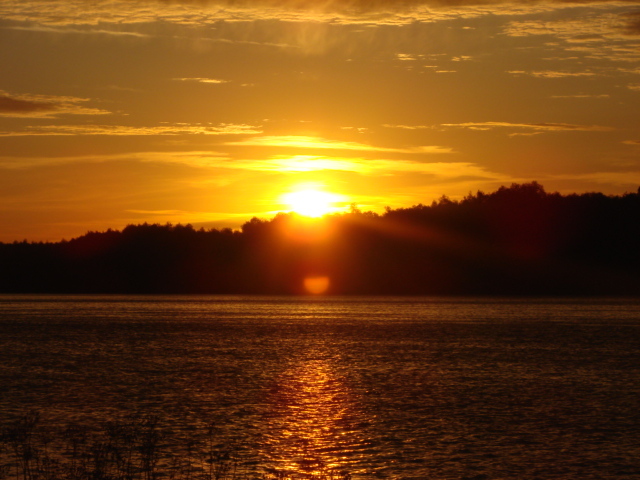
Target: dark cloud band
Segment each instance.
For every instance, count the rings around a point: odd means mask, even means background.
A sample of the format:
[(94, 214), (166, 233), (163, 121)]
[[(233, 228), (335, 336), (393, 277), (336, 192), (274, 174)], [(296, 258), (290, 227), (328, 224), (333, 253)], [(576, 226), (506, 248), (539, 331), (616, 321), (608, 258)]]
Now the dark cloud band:
[(25, 100), (13, 98), (5, 95), (0, 95), (0, 113), (19, 114), (26, 114), (40, 112), (45, 112), (55, 110), (55, 106), (49, 103)]
[(632, 35), (640, 35), (640, 12), (636, 12), (638, 13), (629, 14), (629, 18), (630, 20), (625, 29), (625, 33)]

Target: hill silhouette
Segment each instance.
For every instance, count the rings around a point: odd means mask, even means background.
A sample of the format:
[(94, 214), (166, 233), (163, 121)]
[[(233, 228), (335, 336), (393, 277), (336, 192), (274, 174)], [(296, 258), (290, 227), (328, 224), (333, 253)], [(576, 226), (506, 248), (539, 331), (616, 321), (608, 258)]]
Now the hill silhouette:
[(196, 230), (190, 225), (131, 224), (121, 231), (90, 232), (76, 239), (54, 243), (17, 242), (0, 245), (0, 292), (67, 293), (217, 293), (304, 294), (304, 278), (319, 277), (329, 279), (328, 293), (343, 294), (628, 295), (640, 295), (640, 191), (612, 197), (599, 193), (571, 194), (547, 193), (541, 185), (534, 182), (503, 187), (492, 193), (476, 192), (457, 202), (444, 197), (430, 204), (387, 210), (382, 214), (363, 212), (353, 206), (350, 212), (312, 220), (292, 214), (279, 214), (269, 220), (253, 218), (238, 231), (227, 229)]

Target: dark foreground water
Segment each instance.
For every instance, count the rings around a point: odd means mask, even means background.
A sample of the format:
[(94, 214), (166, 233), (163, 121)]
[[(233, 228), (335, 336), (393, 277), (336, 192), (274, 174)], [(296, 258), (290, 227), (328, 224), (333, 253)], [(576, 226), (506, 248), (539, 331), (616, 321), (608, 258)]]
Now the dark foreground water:
[(267, 469), (300, 469), (303, 456), (350, 472), (355, 478), (440, 479), (640, 479), (640, 301), (607, 299), (506, 299), (230, 297), (0, 296), (0, 422), (31, 409), (38, 409), (50, 425), (93, 425), (130, 415), (157, 414), (165, 429), (185, 438), (207, 425), (214, 425), (216, 441), (237, 448), (249, 469), (258, 473)]

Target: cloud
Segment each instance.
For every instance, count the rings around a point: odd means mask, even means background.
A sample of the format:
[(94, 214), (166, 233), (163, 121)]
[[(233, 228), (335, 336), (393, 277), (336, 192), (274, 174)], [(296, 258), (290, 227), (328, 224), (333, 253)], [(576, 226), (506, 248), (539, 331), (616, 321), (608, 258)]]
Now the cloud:
[(0, 168), (9, 169), (20, 169), (53, 165), (61, 165), (79, 163), (92, 163), (121, 162), (154, 163), (182, 165), (198, 168), (226, 168), (230, 158), (224, 154), (212, 151), (184, 151), (180, 152), (162, 151), (145, 151), (116, 154), (84, 155), (78, 156), (40, 156), (30, 157), (0, 156)]
[(166, 215), (171, 216), (178, 216), (182, 217), (186, 214), (192, 212), (188, 212), (181, 210), (150, 210), (130, 209), (126, 210), (126, 212), (130, 213), (134, 213), (141, 214), (147, 216), (149, 215), (160, 216)]
[(484, 131), (499, 128), (518, 129), (529, 130), (535, 132), (570, 131), (610, 131), (614, 128), (594, 125), (584, 125), (561, 123), (520, 123), (498, 122), (466, 122), (468, 123), (448, 124), (440, 124), (444, 127), (453, 127)]
[(640, 172), (636, 171), (598, 172), (583, 174), (576, 174), (558, 175), (548, 176), (549, 180), (570, 180), (576, 182), (587, 182), (592, 184), (621, 187), (635, 192), (640, 184)]
[(564, 16), (555, 20), (547, 17), (537, 19), (515, 20), (508, 23), (504, 29), (504, 34), (512, 36), (553, 35), (569, 42), (584, 43), (597, 43), (612, 37), (620, 37), (620, 33), (638, 33), (640, 16), (635, 10), (634, 2), (615, 2), (592, 2), (590, 10), (585, 10), (586, 2), (577, 2), (576, 15)]
[(610, 98), (610, 94), (576, 94), (574, 95), (551, 95), (550, 98), (576, 98), (583, 99), (590, 98), (603, 99)]
[(0, 0), (0, 17), (6, 20), (58, 26), (83, 25), (99, 26), (103, 33), (112, 33), (105, 25), (126, 25), (156, 22), (166, 22), (183, 25), (204, 25), (224, 21), (236, 22), (240, 21), (271, 20), (290, 22), (319, 22), (332, 23), (404, 25), (420, 22), (429, 22), (458, 18), (470, 18), (487, 15), (519, 15), (546, 12), (561, 8), (578, 8), (587, 5), (633, 5), (634, 0), (553, 0), (534, 2), (523, 0), (326, 0), (320, 1), (294, 0), (28, 0)]
[(409, 130), (433, 129), (433, 126), (415, 125), (404, 125), (400, 124), (398, 125), (384, 124), (383, 127), (387, 128), (391, 128)]
[(556, 78), (575, 77), (594, 76), (597, 74), (591, 71), (587, 72), (578, 72), (556, 71), (551, 70), (543, 71), (533, 71), (529, 72), (520, 70), (513, 70), (506, 72), (515, 75), (528, 75), (540, 78)]
[(633, 12), (627, 15), (628, 22), (624, 28), (624, 32), (629, 35), (640, 35), (640, 12)]
[(348, 142), (325, 139), (320, 137), (302, 136), (259, 136), (235, 142), (229, 142), (225, 145), (246, 146), (271, 147), (306, 149), (321, 149), (378, 152), (411, 153), (453, 153), (452, 149), (448, 147), (436, 146), (423, 146), (404, 148), (396, 148), (380, 147), (354, 142)]
[(349, 172), (365, 175), (391, 175), (416, 173), (452, 177), (460, 175), (487, 176), (484, 168), (475, 164), (462, 162), (429, 162), (408, 160), (373, 159), (307, 155), (279, 155), (264, 159), (232, 159), (226, 154), (213, 151), (182, 151), (176, 152), (145, 151), (117, 154), (48, 157), (18, 157), (0, 156), (0, 168), (17, 169), (75, 163), (130, 162), (171, 164), (182, 165), (197, 168), (254, 171), (261, 172), (294, 173), (329, 171)]
[(344, 126), (340, 127), (341, 130), (357, 132), (361, 134), (366, 133), (370, 131), (370, 129), (365, 127), (364, 127)]
[[(159, 0), (164, 3), (172, 4), (222, 5), (244, 8), (255, 6), (299, 10), (320, 10), (333, 12), (340, 11), (354, 11), (358, 12), (381, 11), (404, 11), (422, 7), (458, 8), (468, 6), (513, 4), (526, 6), (533, 3), (529, 0), (324, 0), (320, 2), (310, 2), (306, 0)], [(550, 0), (546, 3), (564, 5), (581, 4), (632, 3), (636, 0), (619, 1), (615, 0)]]
[(502, 29), (505, 35), (516, 37), (533, 36), (545, 36), (560, 40), (555, 44), (547, 44), (562, 50), (579, 53), (591, 58), (622, 62), (636, 62), (639, 58), (635, 36), (640, 35), (640, 15), (637, 11), (637, 2), (604, 2), (576, 2), (575, 9), (570, 15), (568, 9), (558, 18), (554, 19), (547, 16), (523, 20), (512, 20)]
[(224, 80), (211, 78), (206, 78), (197, 77), (193, 78), (174, 78), (175, 81), (192, 82), (210, 84), (220, 84), (229, 83), (229, 81), (228, 80)]
[(60, 135), (69, 136), (99, 135), (120, 136), (176, 135), (227, 135), (258, 134), (262, 133), (261, 127), (243, 124), (229, 124), (207, 125), (182, 123), (150, 127), (141, 127), (117, 125), (66, 125), (32, 126), (22, 131), (12, 132), (0, 132), (0, 136), (35, 136), (39, 135), (50, 136), (56, 136)]
[(1, 90), (0, 91), (0, 117), (19, 117), (42, 118), (56, 117), (63, 114), (70, 115), (99, 115), (110, 114), (111, 112), (99, 109), (85, 107), (79, 104), (90, 101), (89, 99), (73, 97), (24, 94), (18, 95), (13, 95)]
[(25, 100), (17, 98), (13, 98), (6, 95), (0, 94), (0, 115), (31, 115), (35, 113), (50, 112), (55, 109), (55, 105), (49, 103), (30, 100)]
[(67, 26), (63, 27), (55, 26), (46, 26), (34, 24), (25, 26), (21, 25), (10, 26), (5, 28), (12, 30), (61, 34), (78, 34), (85, 35), (89, 34), (94, 35), (106, 35), (132, 37), (144, 38), (150, 36), (139, 32), (124, 31), (120, 30), (99, 29), (81, 28), (71, 28)]
[(269, 172), (294, 173), (329, 171), (349, 172), (364, 175), (382, 175), (421, 174), (444, 178), (470, 177), (496, 179), (501, 175), (488, 171), (479, 165), (467, 162), (429, 162), (410, 160), (373, 159), (357, 158), (347, 158), (305, 155), (297, 155), (291, 156), (279, 155), (263, 160), (228, 160), (212, 161), (209, 166), (232, 169)]

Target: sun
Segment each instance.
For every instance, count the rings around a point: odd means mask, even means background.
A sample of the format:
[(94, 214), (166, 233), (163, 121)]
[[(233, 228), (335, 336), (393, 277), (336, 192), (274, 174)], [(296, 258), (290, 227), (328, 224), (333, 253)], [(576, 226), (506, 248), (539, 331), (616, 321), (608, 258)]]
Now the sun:
[(343, 199), (343, 196), (331, 193), (315, 189), (302, 189), (284, 194), (281, 198), (282, 202), (288, 205), (292, 211), (304, 216), (316, 218), (341, 209), (334, 205)]

